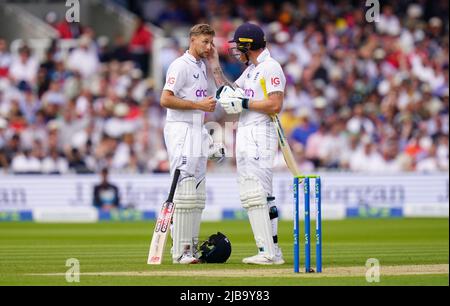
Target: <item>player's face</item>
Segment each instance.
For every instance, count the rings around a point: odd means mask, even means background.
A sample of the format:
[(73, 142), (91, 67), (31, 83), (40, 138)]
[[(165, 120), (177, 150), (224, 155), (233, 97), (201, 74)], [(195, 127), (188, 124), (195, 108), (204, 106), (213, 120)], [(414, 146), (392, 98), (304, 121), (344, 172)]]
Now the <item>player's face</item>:
[(243, 63), (246, 63), (247, 61), (247, 59), (244, 53), (238, 50), (236, 44), (234, 43), (233, 42), (231, 46), (229, 49), (229, 54), (233, 57), (237, 59), (239, 61)]
[(191, 42), (193, 45), (195, 51), (201, 59), (202, 58), (207, 58), (211, 52), (212, 51), (213, 43), (213, 36), (209, 35), (200, 35), (192, 37)]

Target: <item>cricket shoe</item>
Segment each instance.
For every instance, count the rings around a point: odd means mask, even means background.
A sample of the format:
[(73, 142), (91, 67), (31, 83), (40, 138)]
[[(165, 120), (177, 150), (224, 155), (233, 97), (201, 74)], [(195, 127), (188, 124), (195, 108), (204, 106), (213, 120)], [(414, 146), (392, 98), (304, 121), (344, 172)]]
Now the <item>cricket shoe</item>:
[(250, 257), (244, 258), (242, 262), (246, 264), (266, 265), (272, 265), (281, 264), (279, 262), (274, 259), (276, 258), (271, 259), (265, 255), (261, 253)]
[(176, 264), (195, 264), (199, 263), (199, 260), (193, 256), (189, 253), (184, 253), (180, 258), (176, 259), (173, 260), (173, 263)]

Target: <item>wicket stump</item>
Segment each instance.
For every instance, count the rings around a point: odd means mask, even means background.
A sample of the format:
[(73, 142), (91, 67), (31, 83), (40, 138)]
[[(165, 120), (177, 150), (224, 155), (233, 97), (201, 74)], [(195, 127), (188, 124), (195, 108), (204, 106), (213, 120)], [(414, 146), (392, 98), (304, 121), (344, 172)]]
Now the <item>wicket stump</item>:
[(300, 212), (299, 210), (300, 198), (299, 194), (301, 183), (303, 183), (304, 206), (304, 225), (305, 233), (304, 231), (305, 254), (305, 272), (308, 273), (315, 272), (311, 268), (311, 247), (310, 240), (311, 242), (310, 231), (310, 201), (311, 197), (310, 180), (314, 180), (315, 185), (314, 192), (314, 198), (316, 206), (316, 226), (315, 230), (316, 250), (316, 273), (322, 273), (322, 234), (321, 187), (321, 180), (320, 176), (314, 175), (307, 175), (305, 176), (299, 176), (294, 178), (294, 184), (293, 188), (294, 194), (294, 272), (299, 274), (300, 264), (300, 242), (299, 222)]

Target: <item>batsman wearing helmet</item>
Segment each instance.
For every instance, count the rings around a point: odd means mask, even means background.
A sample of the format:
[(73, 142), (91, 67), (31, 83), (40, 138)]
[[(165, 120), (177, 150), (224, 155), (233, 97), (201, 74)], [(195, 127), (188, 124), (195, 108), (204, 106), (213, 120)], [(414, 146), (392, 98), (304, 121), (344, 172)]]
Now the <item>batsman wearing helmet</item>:
[[(167, 108), (167, 115), (164, 136), (169, 157), (171, 174), (173, 175), (176, 169), (180, 169), (180, 176), (174, 199), (175, 208), (172, 232), (173, 244), (172, 253), (173, 263), (188, 264), (197, 263), (198, 259), (193, 252), (199, 235), (202, 212), (205, 206), (205, 177), (208, 157), (212, 159), (219, 159), (225, 152), (218, 147), (211, 144), (212, 139), (204, 127), (204, 118), (205, 112), (214, 112), (216, 104), (215, 98), (207, 94), (208, 84), (207, 79), (206, 66), (204, 61), (212, 50), (214, 31), (208, 24), (198, 24), (191, 29), (189, 50), (171, 64), (167, 72), (165, 85), (160, 100), (161, 106)], [(211, 148), (218, 151), (212, 153)]]
[(247, 211), (258, 250), (258, 255), (242, 259), (244, 263), (265, 265), (278, 264), (284, 264), (282, 253), (278, 245), (277, 229), (278, 223), (278, 214), (272, 189), (273, 165), (278, 148), (278, 137), (269, 115), (281, 112), (284, 97), (285, 77), (280, 64), (272, 58), (266, 44), (264, 32), (258, 25), (246, 23), (238, 27), (231, 42), (234, 46), (231, 50), (240, 61), (248, 66), (241, 76), (233, 84), (226, 79), (220, 66), (216, 49), (208, 59), (216, 84), (220, 87), (216, 94), (217, 100), (228, 114), (240, 114), (236, 143), (236, 151), (238, 178), (240, 197), (243, 206)]

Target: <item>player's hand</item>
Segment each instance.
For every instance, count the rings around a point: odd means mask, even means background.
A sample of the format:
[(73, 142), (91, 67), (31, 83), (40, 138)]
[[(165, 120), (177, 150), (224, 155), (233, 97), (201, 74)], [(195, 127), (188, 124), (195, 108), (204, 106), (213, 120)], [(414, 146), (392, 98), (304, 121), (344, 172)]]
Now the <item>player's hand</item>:
[(244, 90), (240, 88), (236, 88), (234, 91), (234, 92), (233, 96), (237, 98), (244, 99), (246, 99)]
[(216, 105), (216, 101), (214, 97), (210, 96), (206, 98), (198, 102), (197, 101), (198, 107), (199, 109), (205, 112), (214, 112)]
[(222, 86), (217, 90), (216, 94), (216, 98), (223, 108), (227, 114), (237, 114), (242, 112), (244, 100), (248, 103), (248, 99), (244, 98), (243, 90), (235, 90), (228, 86)]
[(211, 49), (207, 58), (209, 64), (219, 64), (219, 57), (217, 49), (213, 42)]
[(219, 100), (218, 101), (227, 114), (237, 114), (241, 113), (243, 109), (242, 104), (242, 100), (238, 98), (223, 98)]

